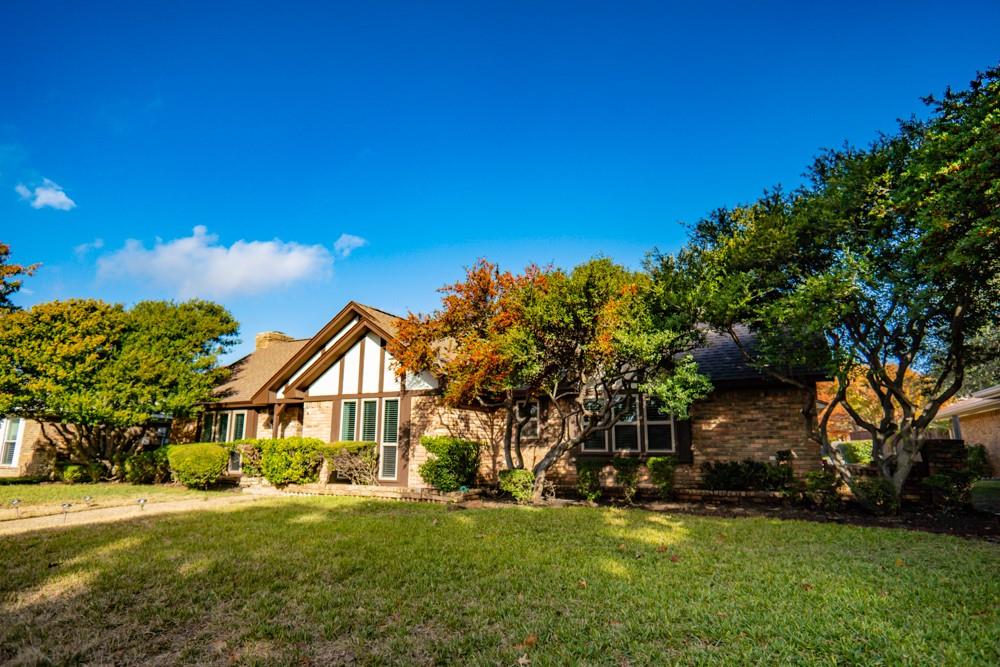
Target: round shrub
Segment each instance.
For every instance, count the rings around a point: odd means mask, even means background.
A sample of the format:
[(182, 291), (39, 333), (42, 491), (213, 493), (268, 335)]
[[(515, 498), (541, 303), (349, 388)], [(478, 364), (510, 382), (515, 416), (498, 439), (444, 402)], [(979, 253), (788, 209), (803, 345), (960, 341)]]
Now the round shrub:
[(576, 459), (577, 479), (577, 491), (580, 496), (590, 502), (597, 502), (601, 498), (603, 491), (600, 476), (602, 471), (606, 464), (606, 461), (598, 459)]
[(134, 484), (141, 484), (164, 483), (170, 479), (170, 468), (168, 458), (168, 447), (160, 447), (156, 449), (135, 454), (126, 459), (124, 466), (124, 472), (125, 480)]
[(260, 467), (263, 477), (276, 486), (311, 483), (317, 481), (323, 458), (322, 450), (326, 443), (316, 438), (291, 437), (260, 441), (261, 458)]
[(63, 481), (69, 483), (95, 483), (100, 481), (104, 469), (98, 464), (67, 464), (61, 468), (61, 476)]
[(674, 479), (674, 473), (677, 465), (675, 457), (671, 456), (662, 456), (658, 457), (649, 457), (646, 462), (652, 484), (657, 488), (661, 497), (665, 499), (669, 498), (673, 495)]
[(639, 470), (641, 463), (639, 459), (635, 458), (616, 457), (612, 459), (611, 464), (615, 471), (615, 480), (616, 484), (621, 490), (623, 498), (627, 504), (632, 504), (638, 491), (638, 486)]
[(210, 443), (202, 444), (176, 445), (168, 448), (168, 458), (170, 469), (174, 479), (187, 487), (196, 488), (206, 488), (210, 485), (217, 482), (225, 473), (229, 457), (228, 450), (222, 445)]
[(432, 456), (418, 468), (421, 478), (435, 489), (446, 492), (458, 491), (462, 487), (472, 487), (475, 483), (480, 460), (481, 443), (465, 440), (449, 436), (425, 436), (421, 438), (421, 443)]
[(519, 502), (527, 502), (531, 500), (533, 495), (535, 477), (532, 471), (521, 469), (500, 470), (499, 477), (499, 486), (501, 490), (509, 494)]
[(869, 465), (872, 461), (872, 440), (867, 440), (857, 440), (840, 442), (836, 446), (847, 464)]

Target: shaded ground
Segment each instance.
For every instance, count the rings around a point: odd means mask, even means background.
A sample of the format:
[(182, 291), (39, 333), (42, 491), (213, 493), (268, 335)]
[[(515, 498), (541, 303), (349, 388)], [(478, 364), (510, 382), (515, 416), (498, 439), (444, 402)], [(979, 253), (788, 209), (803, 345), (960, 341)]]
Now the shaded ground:
[(739, 519), (590, 507), (451, 509), (443, 506), (347, 498), (274, 497), (202, 512), (142, 517), (105, 525), (61, 528), (0, 538), (0, 615), (0, 662), (134, 664), (574, 664), (1000, 664), (1000, 546), (925, 533), (757, 517)]

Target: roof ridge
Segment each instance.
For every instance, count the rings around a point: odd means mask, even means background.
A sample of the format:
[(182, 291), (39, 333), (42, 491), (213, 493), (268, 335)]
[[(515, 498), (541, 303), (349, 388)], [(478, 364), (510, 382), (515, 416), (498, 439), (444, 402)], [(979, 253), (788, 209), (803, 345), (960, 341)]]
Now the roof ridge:
[(375, 311), (382, 314), (398, 319), (404, 319), (403, 317), (382, 309), (371, 305), (355, 301), (356, 304), (364, 308)]

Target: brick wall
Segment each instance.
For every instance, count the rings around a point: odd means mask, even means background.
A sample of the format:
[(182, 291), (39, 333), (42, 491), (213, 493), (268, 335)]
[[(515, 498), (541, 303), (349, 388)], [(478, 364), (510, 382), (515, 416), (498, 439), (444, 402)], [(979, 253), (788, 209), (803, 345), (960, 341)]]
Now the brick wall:
[(982, 444), (986, 449), (994, 474), (1000, 475), (1000, 409), (991, 411), (960, 417), (962, 437), (966, 445)]
[(330, 441), (333, 415), (333, 401), (312, 401), (303, 403), (302, 435), (306, 437), (319, 438), (325, 442)]
[(0, 467), (0, 477), (40, 476), (45, 475), (50, 471), (53, 458), (51, 450), (46, 447), (49, 437), (56, 437), (51, 428), (44, 430), (41, 423), (31, 420), (22, 420), (20, 428), (24, 430), (21, 434), (21, 444), (17, 458), (12, 467)]
[(477, 410), (454, 408), (443, 405), (437, 396), (413, 396), (410, 403), (409, 444), (406, 486), (417, 488), (427, 486), (419, 476), (418, 468), (427, 458), (427, 452), (419, 442), (421, 435), (447, 435), (483, 442), (486, 446), (483, 456), (482, 472), (486, 476), (495, 475), (497, 453), (502, 467), (503, 420), (500, 414)]

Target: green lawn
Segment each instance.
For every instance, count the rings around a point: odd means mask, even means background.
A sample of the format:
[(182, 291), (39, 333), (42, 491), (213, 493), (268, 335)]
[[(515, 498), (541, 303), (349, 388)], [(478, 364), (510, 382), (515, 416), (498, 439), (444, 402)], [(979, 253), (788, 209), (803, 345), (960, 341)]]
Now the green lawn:
[[(95, 508), (132, 504), (145, 497), (150, 504), (164, 501), (215, 497), (235, 490), (210, 491), (188, 490), (181, 486), (165, 485), (135, 485), (122, 483), (72, 484), (58, 483), (0, 485), (0, 521), (15, 519), (18, 515), (11, 503), (14, 498), (20, 500), (20, 514), (21, 518), (61, 513), (63, 503), (71, 503), (71, 512)], [(92, 499), (88, 502), (83, 499), (88, 496)]]
[(585, 664), (1000, 664), (1000, 549), (994, 544), (915, 532), (763, 519), (720, 519), (595, 508), (449, 510), (442, 506), (324, 497), (270, 499), (222, 509), (0, 538), (0, 662), (211, 664), (422, 664), (502, 665)]

